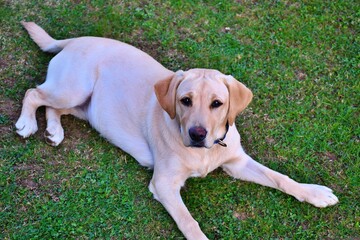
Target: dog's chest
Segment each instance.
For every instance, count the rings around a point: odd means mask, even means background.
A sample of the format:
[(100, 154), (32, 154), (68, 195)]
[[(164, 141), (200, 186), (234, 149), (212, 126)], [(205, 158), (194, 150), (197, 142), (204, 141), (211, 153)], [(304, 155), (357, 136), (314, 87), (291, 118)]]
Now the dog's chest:
[(193, 156), (193, 158), (187, 158), (188, 167), (191, 169), (190, 176), (191, 177), (206, 177), (208, 173), (212, 172), (214, 170), (219, 167), (222, 163), (221, 157), (216, 154), (211, 155), (209, 154), (205, 154), (207, 155), (199, 156)]

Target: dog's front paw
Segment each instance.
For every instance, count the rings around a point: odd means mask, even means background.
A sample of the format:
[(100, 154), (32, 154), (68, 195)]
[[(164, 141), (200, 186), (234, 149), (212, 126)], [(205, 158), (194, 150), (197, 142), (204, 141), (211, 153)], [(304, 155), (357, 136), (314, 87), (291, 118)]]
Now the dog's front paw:
[(15, 125), (15, 126), (17, 130), (16, 131), (18, 134), (24, 138), (28, 137), (33, 134), (38, 130), (36, 119), (26, 118), (21, 116)]
[(47, 143), (52, 146), (57, 146), (63, 141), (64, 137), (64, 131), (61, 125), (57, 125), (57, 126), (48, 127), (45, 132), (44, 135), (46, 143)]
[(301, 184), (303, 188), (304, 191), (302, 197), (298, 200), (303, 201), (305, 201), (317, 207), (322, 208), (329, 206), (334, 205), (338, 202), (338, 198), (333, 194), (331, 189), (324, 186), (313, 184)]

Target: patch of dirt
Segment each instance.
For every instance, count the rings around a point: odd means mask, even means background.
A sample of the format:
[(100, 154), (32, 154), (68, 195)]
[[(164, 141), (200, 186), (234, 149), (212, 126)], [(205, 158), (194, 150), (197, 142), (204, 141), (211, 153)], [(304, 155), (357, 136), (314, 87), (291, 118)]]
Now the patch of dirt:
[[(72, 116), (62, 116), (62, 122), (65, 132), (65, 140), (55, 149), (45, 143), (44, 134), (46, 128), (45, 109), (46, 108), (42, 107), (38, 109), (36, 116), (39, 130), (32, 138), (36, 138), (43, 146), (35, 150), (40, 152), (40, 156), (37, 160), (32, 159), (28, 159), (24, 162), (16, 164), (13, 168), (16, 172), (17, 177), (16, 182), (18, 185), (30, 191), (37, 196), (42, 196), (53, 201), (59, 201), (61, 193), (58, 190), (62, 184), (68, 180), (63, 178), (59, 179), (45, 179), (44, 175), (47, 171), (56, 172), (57, 170), (67, 166), (67, 159), (70, 153), (78, 151), (78, 145), (87, 143), (91, 137), (92, 129), (87, 123)], [(16, 139), (15, 140), (20, 145), (29, 140), (27, 140), (16, 136), (14, 125), (20, 113), (21, 104), (7, 99), (8, 100), (0, 101), (1, 114), (7, 117), (6, 124), (0, 124), (0, 133), (2, 137), (6, 135)], [(93, 156), (93, 152), (87, 149), (83, 157), (90, 158)], [(22, 210), (26, 211), (26, 207)], [(74, 168), (71, 166), (70, 170)]]
[(0, 136), (7, 136), (8, 134), (12, 134), (14, 130), (13, 126), (18, 117), (18, 113), (17, 109), (21, 108), (20, 107), (16, 102), (9, 99), (2, 100), (4, 99), (3, 97), (0, 101), (0, 115), (3, 119), (3, 121), (0, 125)]
[[(2, 83), (3, 83), (2, 85), (7, 88), (13, 88), (15, 85), (15, 79), (11, 78), (4, 78), (6, 79), (2, 79)], [(1, 75), (1, 70), (0, 73)]]
[(31, 179), (25, 179), (20, 181), (20, 185), (27, 188), (31, 190), (36, 190), (39, 186), (39, 184), (35, 182)]
[(326, 152), (325, 151), (324, 156), (328, 158), (327, 159), (331, 161), (335, 161), (339, 159), (338, 158), (336, 154), (330, 152)]
[(240, 212), (240, 213), (236, 211), (233, 212), (233, 217), (234, 217), (239, 220), (241, 221), (246, 220), (250, 218), (251, 218), (255, 217), (251, 215), (253, 214), (250, 215), (244, 212)]
[(186, 62), (188, 62), (186, 55), (180, 52), (176, 49), (169, 49), (169, 50), (165, 52), (165, 56), (163, 57), (167, 58), (168, 66), (166, 66), (166, 67), (175, 71), (180, 70), (178, 69), (183, 69), (186, 64)]
[(143, 30), (139, 29), (135, 29), (131, 34), (130, 40), (131, 39), (135, 40), (134, 41), (128, 43), (131, 45), (145, 52), (154, 58), (154, 59), (158, 59), (160, 55), (159, 53), (161, 48), (161, 44), (159, 40), (157, 41), (152, 41), (146, 40), (143, 36)]
[(14, 170), (18, 170), (34, 172), (39, 172), (43, 170), (40, 166), (33, 164), (27, 164), (24, 163), (14, 166)]
[(0, 73), (2, 73), (2, 72), (8, 65), (6, 61), (4, 59), (0, 58)]
[(271, 144), (271, 145), (275, 143), (275, 139), (270, 137), (265, 137), (266, 142), (269, 144)]
[(22, 163), (14, 166), (13, 169), (19, 172), (21, 172), (22, 178), (17, 179), (17, 183), (21, 186), (33, 191), (35, 191), (39, 188), (39, 184), (34, 180), (36, 179), (38, 175), (43, 174), (41, 173), (45, 170), (42, 167), (33, 163)]
[(305, 72), (301, 71), (297, 71), (295, 72), (297, 80), (302, 81), (306, 79), (307, 78), (307, 74)]
[(315, 155), (317, 156), (321, 159), (325, 161), (331, 162), (336, 161), (338, 160), (338, 156), (334, 153), (327, 151), (323, 153), (321, 152), (319, 152)]
[[(44, 194), (48, 195), (53, 201), (59, 201), (59, 193), (53, 190), (61, 183), (54, 181), (44, 180), (42, 176), (44, 175), (44, 168), (40, 164), (30, 163), (23, 163), (16, 165), (12, 168), (17, 171), (20, 177), (16, 181), (18, 185), (23, 187), (33, 192), (37, 196)], [(25, 207), (22, 211), (26, 211)]]
[(89, 123), (83, 120), (78, 119), (70, 115), (67, 115), (62, 117), (62, 125), (64, 129), (64, 131), (65, 137), (63, 141), (59, 146), (64, 148), (69, 149), (75, 150), (79, 144), (85, 143), (91, 139), (91, 134), (93, 130)]
[(160, 40), (156, 41), (150, 41), (143, 36), (143, 30), (139, 29), (133, 31), (131, 35), (131, 39), (138, 39), (129, 43), (131, 45), (132, 45), (148, 54), (165, 66), (167, 68), (175, 71), (184, 67), (183, 63), (187, 62), (187, 58), (185, 54), (181, 53), (178, 49), (174, 48), (165, 49), (162, 45)]
[[(15, 70), (11, 68), (13, 68), (18, 65), (18, 63), (13, 61), (12, 56), (10, 55), (6, 55), (4, 59), (4, 57), (0, 57), (0, 76), (2, 77), (1, 79), (1, 90), (3, 91), (2, 89), (12, 89), (15, 85), (16, 79), (15, 81), (14, 77), (9, 77), (7, 73), (9, 72), (14, 73)], [(2, 97), (0, 99), (4, 99), (6, 98)]]

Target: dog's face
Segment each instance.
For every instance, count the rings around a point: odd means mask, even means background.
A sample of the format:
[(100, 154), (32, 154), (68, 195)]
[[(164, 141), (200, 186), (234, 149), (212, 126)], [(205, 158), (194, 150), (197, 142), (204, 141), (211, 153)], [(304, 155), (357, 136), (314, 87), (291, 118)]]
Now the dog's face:
[(159, 102), (163, 109), (169, 114), (172, 119), (176, 118), (180, 125), (182, 140), (185, 146), (190, 147), (202, 147), (211, 148), (217, 140), (223, 138), (226, 132), (226, 124), (233, 125), (235, 118), (250, 102), (252, 97), (251, 91), (231, 76), (227, 76), (215, 70), (201, 69), (193, 69), (185, 72), (179, 71), (171, 78), (158, 82), (155, 86), (155, 91)]
[(180, 82), (176, 92), (175, 102), (176, 116), (180, 124), (181, 134), (183, 142), (185, 146), (202, 147), (210, 148), (214, 144), (215, 140), (223, 137), (226, 131), (227, 116), (229, 105), (229, 93), (226, 86), (221, 78), (216, 77), (213, 72), (197, 70), (198, 71), (192, 70), (185, 73), (182, 81)]

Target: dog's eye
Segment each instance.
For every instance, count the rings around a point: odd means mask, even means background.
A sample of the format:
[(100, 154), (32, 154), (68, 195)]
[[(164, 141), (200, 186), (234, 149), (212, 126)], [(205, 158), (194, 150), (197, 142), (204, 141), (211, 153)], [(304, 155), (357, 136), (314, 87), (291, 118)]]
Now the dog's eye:
[(217, 108), (221, 106), (222, 105), (224, 104), (218, 100), (214, 100), (211, 104), (211, 106), (209, 107), (213, 108)]
[(180, 100), (183, 105), (188, 107), (192, 106), (192, 101), (189, 97), (185, 97)]

